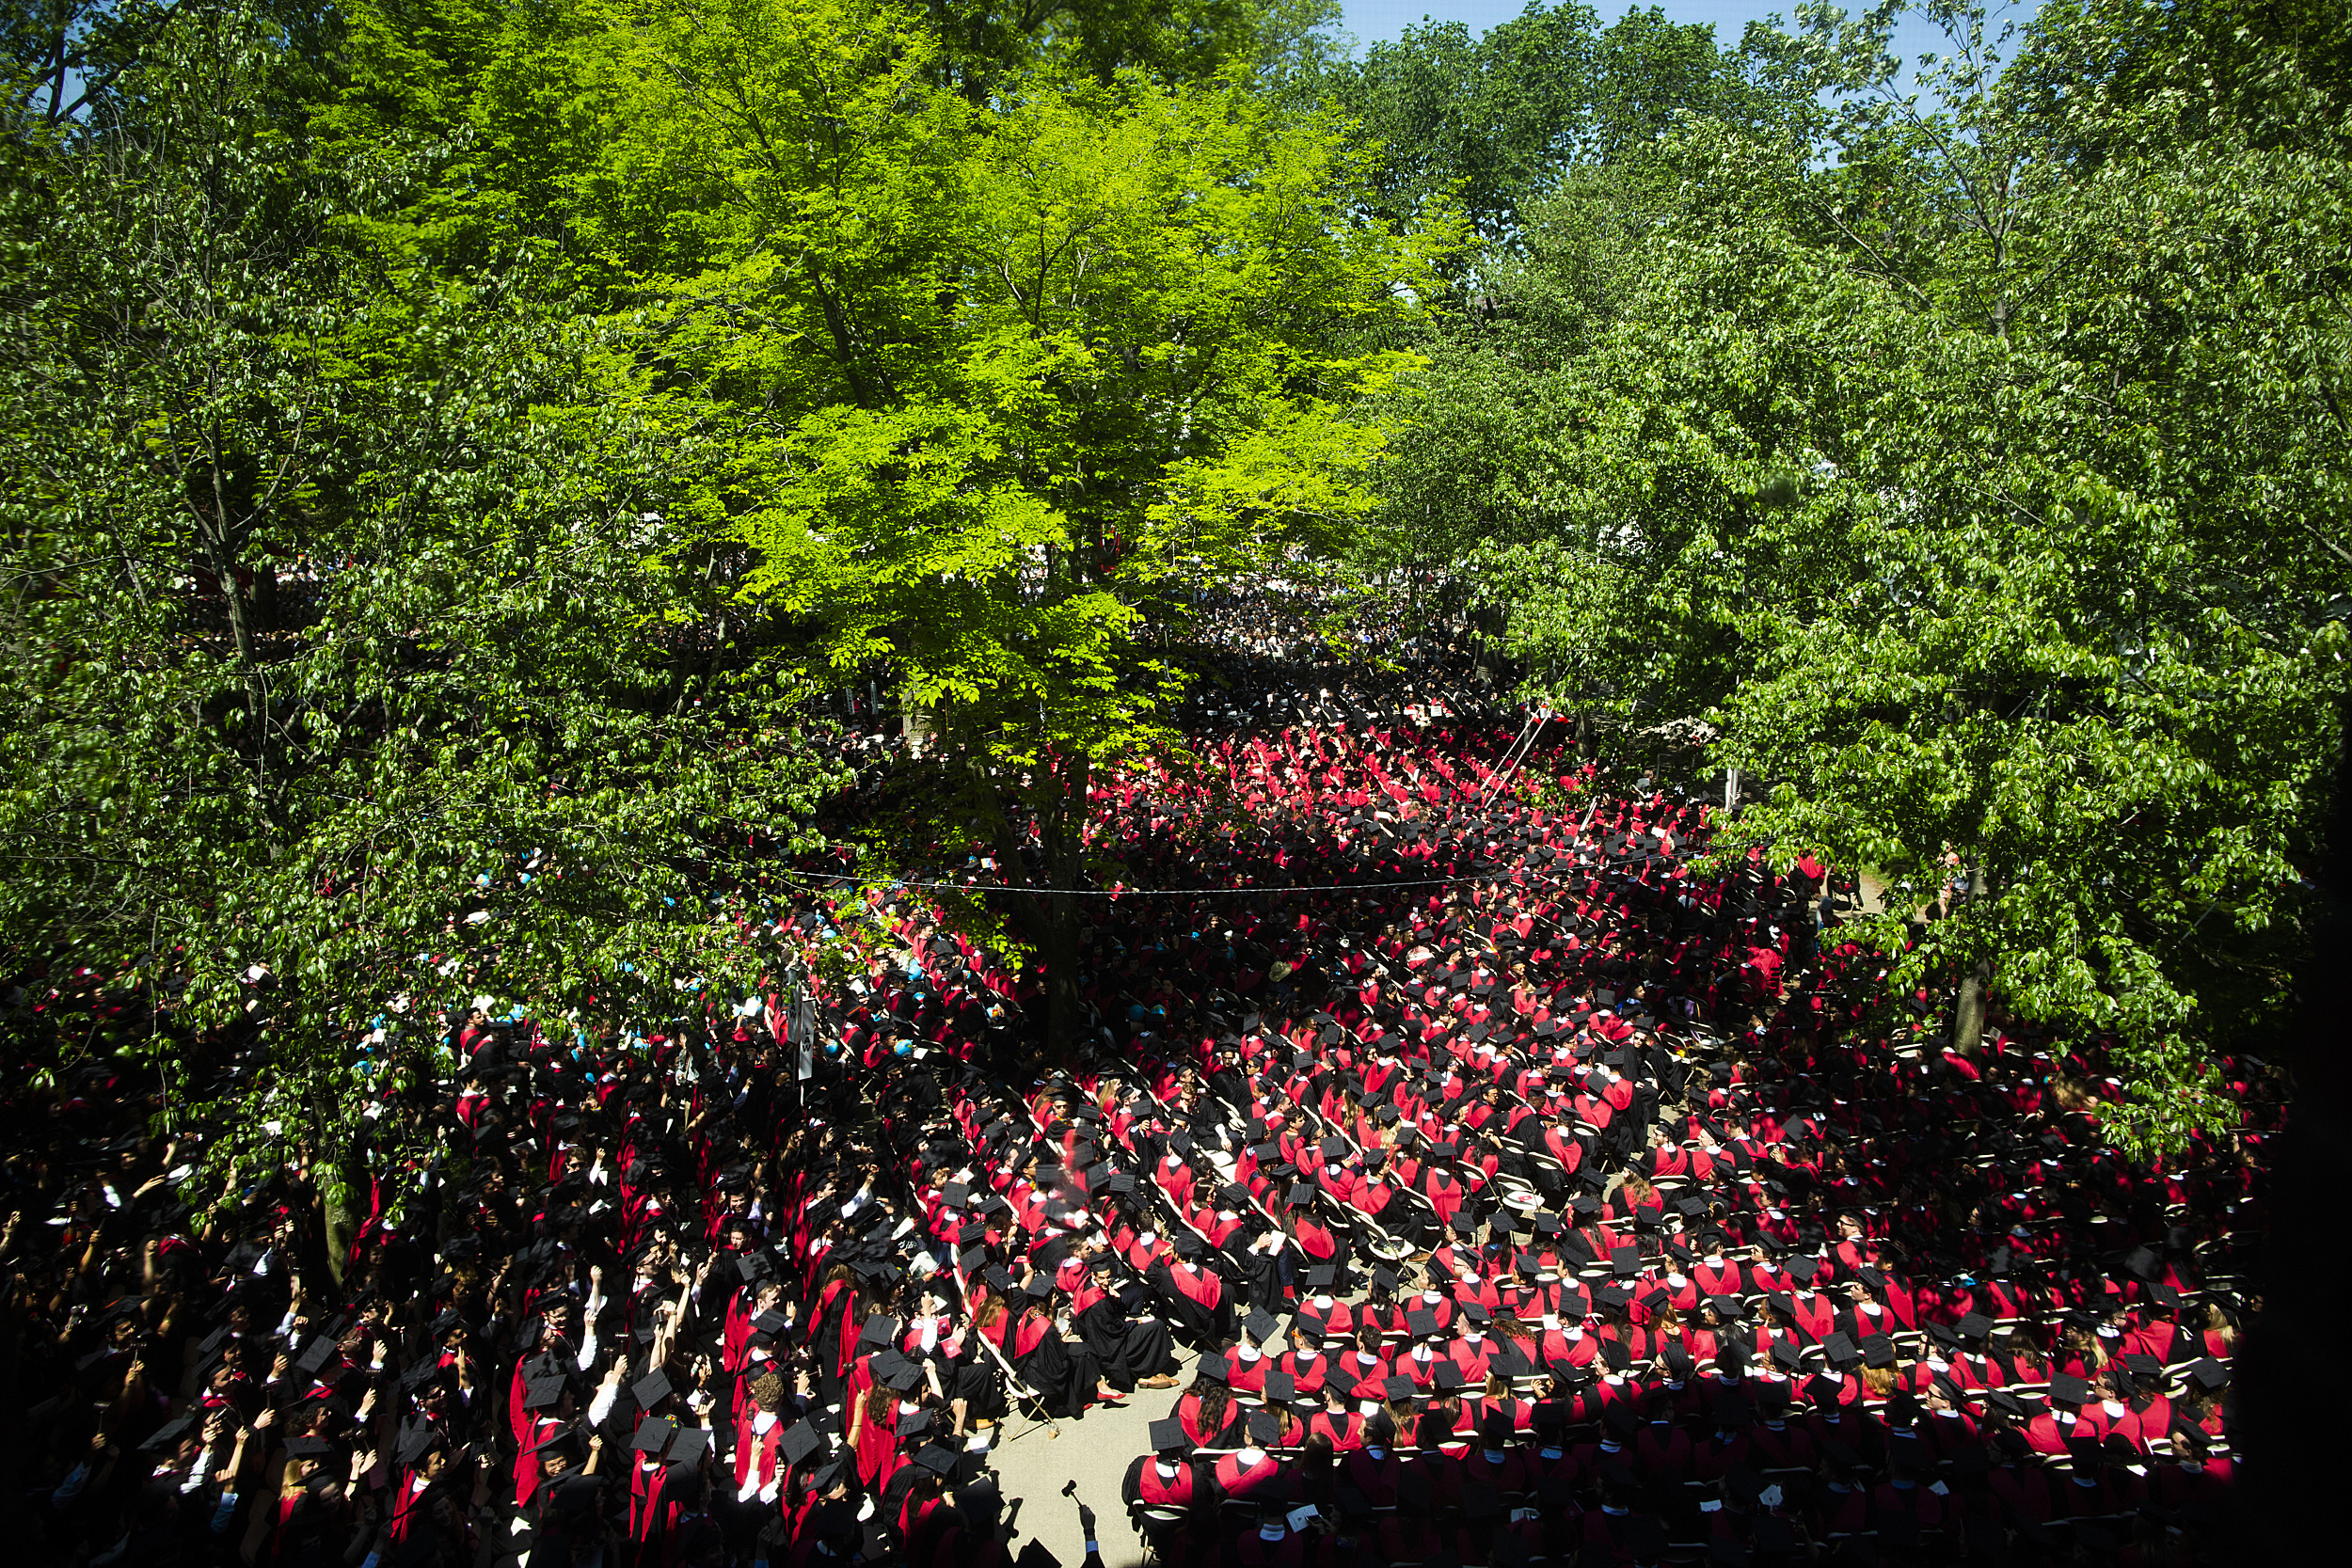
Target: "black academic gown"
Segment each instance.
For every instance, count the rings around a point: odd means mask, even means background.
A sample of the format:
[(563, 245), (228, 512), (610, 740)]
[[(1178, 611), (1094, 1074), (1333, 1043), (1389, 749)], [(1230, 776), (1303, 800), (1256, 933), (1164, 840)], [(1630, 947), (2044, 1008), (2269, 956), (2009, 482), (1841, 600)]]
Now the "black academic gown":
[(1172, 1373), (1176, 1366), (1168, 1322), (1156, 1317), (1130, 1318), (1119, 1293), (1105, 1293), (1074, 1315), (1073, 1324), (1094, 1354), (1105, 1380), (1123, 1392), (1132, 1390), (1142, 1379)]

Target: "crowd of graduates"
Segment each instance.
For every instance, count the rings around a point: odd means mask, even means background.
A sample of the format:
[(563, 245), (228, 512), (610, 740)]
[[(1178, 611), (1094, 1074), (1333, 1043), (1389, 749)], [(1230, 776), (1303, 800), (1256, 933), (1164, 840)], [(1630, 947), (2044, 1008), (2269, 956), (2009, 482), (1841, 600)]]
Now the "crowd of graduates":
[[(805, 894), (774, 926), (809, 958), (858, 927), (882, 933), (811, 1010), (712, 998), (657, 1031), (590, 1037), (483, 1006), (448, 1019), (437, 1069), (386, 1074), (357, 1150), (294, 1148), (267, 1169), (204, 1163), (207, 1127), (157, 1129), (160, 1085), (101, 1048), (53, 1091), (11, 1095), (7, 1175), (8, 1523), (30, 1561), (474, 1567), (1023, 1561), (991, 1458), (1011, 1433), (1148, 1400), (1157, 1413), (1120, 1499), (1155, 1558), (1184, 1563), (2191, 1562), (2227, 1550), (2240, 1250), (2259, 1235), (2276, 1087), (2259, 1062), (2230, 1063), (2245, 1125), (2159, 1162), (2128, 1161), (2100, 1136), (2110, 1081), (2097, 1041), (2047, 1041), (2000, 1021), (1982, 1042), (1950, 1041), (1935, 996), (1890, 994), (1883, 961), (1839, 938), (1850, 886), (1813, 863), (1697, 876), (1711, 810), (1671, 787), (1605, 791), (1545, 716), (1493, 707), (1458, 652), (1379, 674), (1243, 605), (1224, 612), (1217, 695), (1199, 701), (1196, 758), (1095, 779), (1091, 833), (1124, 863), (1121, 895), (1091, 897), (1080, 954), (1089, 1034), (1054, 1068), (1040, 1066), (1037, 979), (941, 924), (923, 889)], [(18, 990), (9, 1007), (123, 1025), (130, 1002), (57, 984)], [(350, 1234), (328, 1227), (327, 1185), (357, 1168)], [(228, 1042), (187, 1065), (232, 1078), (260, 1047)]]

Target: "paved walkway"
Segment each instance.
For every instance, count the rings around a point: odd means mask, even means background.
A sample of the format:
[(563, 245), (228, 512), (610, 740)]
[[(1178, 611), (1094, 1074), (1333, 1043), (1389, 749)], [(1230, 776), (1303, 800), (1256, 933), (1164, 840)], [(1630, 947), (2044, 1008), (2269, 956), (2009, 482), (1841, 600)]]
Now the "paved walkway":
[[(1013, 1411), (999, 1427), (1011, 1440), (1000, 1440), (988, 1457), (1009, 1513), (1016, 1499), (1021, 1505), (1010, 1550), (1015, 1554), (1034, 1536), (1066, 1568), (1079, 1568), (1086, 1555), (1075, 1506), (1081, 1500), (1096, 1512), (1100, 1548), (1105, 1568), (1136, 1568), (1144, 1561), (1144, 1547), (1130, 1524), (1120, 1492), (1128, 1464), (1150, 1449), (1149, 1423), (1168, 1417), (1191, 1377), (1198, 1356), (1179, 1346), (1180, 1384), (1175, 1389), (1137, 1390), (1122, 1408), (1091, 1407), (1082, 1419), (1058, 1421), (1059, 1435)], [(1061, 1497), (1062, 1486), (1075, 1481), (1075, 1497)]]

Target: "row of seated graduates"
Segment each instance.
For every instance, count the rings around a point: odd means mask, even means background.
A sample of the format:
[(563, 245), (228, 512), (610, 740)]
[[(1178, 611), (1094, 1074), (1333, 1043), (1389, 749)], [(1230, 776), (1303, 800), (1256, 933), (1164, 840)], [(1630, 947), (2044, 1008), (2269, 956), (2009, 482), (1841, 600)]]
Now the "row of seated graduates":
[[(1756, 1063), (1728, 1056), (1718, 1058), (1706, 1064), (1710, 1085), (1710, 1101), (1728, 1096), (1737, 1096), (1747, 1091), (1748, 1086), (1743, 1081), (1743, 1073), (1760, 1079), (1768, 1075), (1779, 1063), (1771, 1053), (1764, 1053), (1742, 1047), (1742, 1056), (1759, 1056), (1763, 1058), (1760, 1071)], [(1808, 1123), (1801, 1117), (1794, 1121), (1798, 1138), (1801, 1142), (1826, 1129), (1840, 1118), (1851, 1119), (1855, 1114), (1851, 1107), (1851, 1101), (1842, 1101), (1820, 1106), (1819, 1122)], [(1802, 1006), (1808, 1008), (1818, 1016), (1829, 1006), (1841, 1000), (1830, 988), (1817, 988), (1800, 999)], [(1938, 1072), (1935, 1087), (1938, 1093), (1945, 1094), (1966, 1091), (1954, 1088), (1952, 1079), (1971, 1076), (1962, 1070), (1965, 1064), (1947, 1063), (1952, 1070)], [(2029, 1085), (2036, 1069), (2028, 1069), (2013, 1082), (1996, 1086), (2000, 1091), (2014, 1096), (2028, 1091), (2019, 1088), (2020, 1085)], [(1811, 1174), (1803, 1168), (1804, 1162), (1800, 1161), (1800, 1169), (1788, 1171), (1783, 1156), (1775, 1158), (1774, 1164), (1793, 1180), (1811, 1180)], [(1850, 1173), (1840, 1173), (1835, 1169), (1838, 1157), (1834, 1149), (1829, 1152), (1826, 1167), (1836, 1180), (1851, 1183), (1860, 1180)], [(1775, 1175), (1766, 1178), (1772, 1184), (1764, 1188), (1764, 1193), (1776, 1197), (1786, 1196), (1788, 1183)], [(1663, 1158), (1687, 1160), (1691, 1154), (1706, 1154), (1704, 1145), (1696, 1148), (1678, 1148)], [(1707, 1117), (1700, 1117), (1692, 1130), (1698, 1135), (1688, 1142), (1697, 1143), (1708, 1135)], [(1893, 1219), (1874, 1215), (1869, 1217), (1877, 1228), (1883, 1231), (1891, 1227), (1894, 1223)], [(1739, 1139), (1736, 1137), (1717, 1142), (1719, 1148), (1729, 1146), (1735, 1158), (1740, 1154)], [(2152, 1291), (2158, 1292), (2178, 1289), (2161, 1280), (2149, 1282)], [(1776, 1244), (1767, 1232), (1750, 1244), (1770, 1247)], [(1926, 1212), (1923, 1206), (1915, 1202), (1908, 1206), (1910, 1213), (1902, 1217), (1914, 1217)], [(2045, 1079), (2049, 1076), (2046, 1057), (2041, 1068), (2041, 1076)], [(1720, 1117), (1724, 1106), (1710, 1103), (1709, 1111)], [(1790, 1107), (1768, 1107), (1768, 1114), (1776, 1114)], [(2193, 1180), (2207, 1173), (2193, 1169), (2190, 1174)], [(1688, 902), (1677, 898), (1677, 903), (1687, 911), (1691, 906)], [(1146, 1037), (1156, 1032), (1148, 1028), (1136, 1033)], [(2101, 1325), (2121, 1332), (2121, 1325), (2108, 1323)], [(2167, 1258), (2164, 1265), (2169, 1269), (2177, 1259)], [(1314, 1043), (1323, 1044), (1321, 1031), (1317, 1031)], [(1970, 1077), (1970, 1086), (1974, 1086), (1980, 1075)], [(2135, 1390), (2134, 1399), (2145, 1398), (2144, 1393)], [(2069, 1068), (2079, 1068), (2084, 1064), (2070, 1061)], [(1149, 1015), (1155, 1021), (1166, 1014), (1154, 1013)], [(2061, 1278), (2058, 1286), (2061, 1289), (2070, 1282)], [(1774, 1021), (1775, 1024), (1787, 1022), (1785, 1013), (1783, 1018)], [(1295, 1284), (1285, 1284), (1285, 1290), (1295, 1289)], [(1996, 1281), (1994, 1287), (1994, 1292), (2002, 1288)], [(1913, 1084), (1906, 1086), (1915, 1089), (1918, 1085)], [(2089, 1533), (2093, 1537), (2098, 1533), (2094, 1529)], [(1870, 1370), (1874, 1371), (1884, 1371), (1883, 1368)], [(1713, 1311), (1710, 1305), (1705, 1311)], [(1752, 914), (1748, 917), (1752, 920), (1757, 918)], [(1801, 1154), (1810, 1151), (1800, 1149)], [(1825, 1145), (1831, 1140), (1823, 1138)], [(1850, 1002), (1851, 997), (1841, 999)], [(1934, 1376), (1931, 1368), (1930, 1376)], [(1869, 989), (1865, 985), (1862, 990)]]
[[(2209, 1397), (2226, 1379), (2228, 1279), (2203, 1282), (2220, 1294), (2201, 1314), (2189, 1299), (2199, 1254), (2228, 1251), (2233, 1227), (2215, 1221), (2233, 1212), (2254, 1168), (2250, 1161), (2206, 1157), (2118, 1183), (2121, 1158), (2098, 1140), (2095, 1110), (2042, 1104), (2042, 1086), (2062, 1068), (2074, 1085), (2118, 1087), (2094, 1076), (2090, 1053), (2073, 1053), (2055, 1064), (2051, 1053), (2004, 1040), (1982, 1067), (1955, 1056), (1912, 1061), (1915, 1070), (1887, 1072), (1883, 1087), (1904, 1088), (1903, 1118), (1917, 1123), (1925, 1098), (1965, 1108), (1967, 1126), (1990, 1133), (1967, 1157), (1972, 1167), (1988, 1172), (2030, 1141), (2043, 1168), (2068, 1168), (2074, 1180), (2055, 1186), (2026, 1223), (2002, 1227), (1974, 1214), (1965, 1235), (1939, 1237), (1915, 1180), (1889, 1192), (1906, 1173), (1887, 1171), (1883, 1150), (1850, 1164), (1840, 1145), (1879, 1134), (1889, 1119), (1804, 1081), (1793, 1098), (1774, 1092), (1788, 1081), (1789, 1056), (1769, 1059), (1763, 1074), (1743, 1061), (1720, 1058), (1708, 1065), (1708, 1104), (1683, 1128), (1692, 1136), (1650, 1151), (1660, 1174), (1724, 1149), (1743, 1167), (1767, 1155), (1773, 1169), (1853, 1205), (1839, 1226), (1859, 1234), (1867, 1226), (1883, 1238), (1911, 1218), (1928, 1238), (1960, 1241), (1976, 1274), (1959, 1273), (1913, 1291), (1899, 1276), (1871, 1306), (1879, 1313), (1895, 1312), (1916, 1347), (1932, 1338), (1934, 1351), (1897, 1366), (1888, 1344), (1815, 1347), (1773, 1343), (1768, 1326), (1758, 1325), (1759, 1351), (1774, 1357), (1837, 1352), (1843, 1370), (1867, 1370), (1853, 1397), (1867, 1400), (1881, 1383), (1907, 1381), (1946, 1409), (1970, 1403), (2030, 1449), (2072, 1470), (2074, 1487), (2103, 1509), (2140, 1493), (2149, 1459), (2170, 1460), (2176, 1442), (2186, 1457), (2160, 1467), (2152, 1492), (2180, 1507), (2153, 1506), (2153, 1516), (2102, 1512), (2064, 1537), (2049, 1528), (2049, 1511), (2072, 1517), (2066, 1495), (2052, 1500), (2027, 1484), (2003, 1527), (2028, 1548), (2056, 1549), (2062, 1537), (2096, 1551), (2125, 1534), (2211, 1521), (2216, 1491), (2226, 1485), (2228, 1467), (2221, 1410)], [(2112, 1214), (2084, 1205), (2090, 1181), (2137, 1208), (2140, 1230), (2154, 1211), (2167, 1220), (2202, 1220), (2202, 1227), (2168, 1223), (2162, 1227), (2164, 1247), (2097, 1248), (2107, 1256), (2081, 1259), (2082, 1231), (2095, 1242)], [(1988, 1389), (1994, 1357), (2012, 1354), (1958, 1334), (1997, 1322), (2028, 1368), (2015, 1391)], [(1804, 1234), (1773, 1209), (1774, 1227), (1756, 1227), (1752, 1262), (1772, 1266), (1772, 1256)], [(2053, 1110), (2059, 1126), (2023, 1136), (2013, 1126), (1984, 1127), (1988, 1116)], [(1749, 1113), (1764, 1123), (1760, 1148), (1742, 1147), (1757, 1128), (1719, 1138), (1726, 1111)], [(1752, 1200), (1787, 1200), (1790, 1184), (1769, 1175), (1748, 1195)], [(2164, 1432), (2168, 1386), (2195, 1418)], [(2029, 1372), (2062, 1359), (2044, 1394)], [(1804, 1315), (1774, 1308), (1771, 1316), (1794, 1335)], [(1750, 1100), (1742, 1075), (1778, 1078)], [(1887, 1279), (1876, 1259), (1857, 1283)], [(1882, 1196), (1909, 1198), (1901, 1206), (1867, 1201)], [(1922, 1297), (1933, 1316), (1917, 1328)], [(2072, 1344), (2046, 1345), (2062, 1327)], [(2050, 1256), (2055, 1249), (2077, 1255), (2071, 1263)], [(1923, 1261), (1947, 1267), (1958, 1259), (1948, 1256)], [(1975, 1310), (1979, 1295), (1998, 1318)], [(1882, 1335), (1848, 1336), (1849, 1340), (1881, 1341)], [(2099, 1373), (2094, 1400), (2087, 1372)]]

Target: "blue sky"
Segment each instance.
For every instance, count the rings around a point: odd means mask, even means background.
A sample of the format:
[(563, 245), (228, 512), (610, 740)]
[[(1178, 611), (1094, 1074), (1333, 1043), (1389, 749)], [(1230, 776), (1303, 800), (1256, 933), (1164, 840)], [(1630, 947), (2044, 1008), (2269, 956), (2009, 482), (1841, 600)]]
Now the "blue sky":
[[(1362, 46), (1376, 40), (1396, 39), (1404, 28), (1428, 18), (1462, 21), (1476, 34), (1518, 15), (1526, 0), (1344, 0), (1344, 25)], [(1749, 21), (1764, 19), (1775, 12), (1793, 18), (1796, 0), (1656, 0), (1672, 21), (1713, 25), (1719, 45), (1736, 45)], [(1941, 37), (1907, 17), (1896, 35), (1898, 50), (1908, 62)], [(1629, 8), (1633, 0), (1591, 0), (1604, 22), (1613, 21)], [(2021, 24), (2039, 7), (2039, 0), (2026, 0), (2014, 8), (2010, 17)], [(1848, 9), (1859, 11), (1864, 0), (1848, 0)]]

